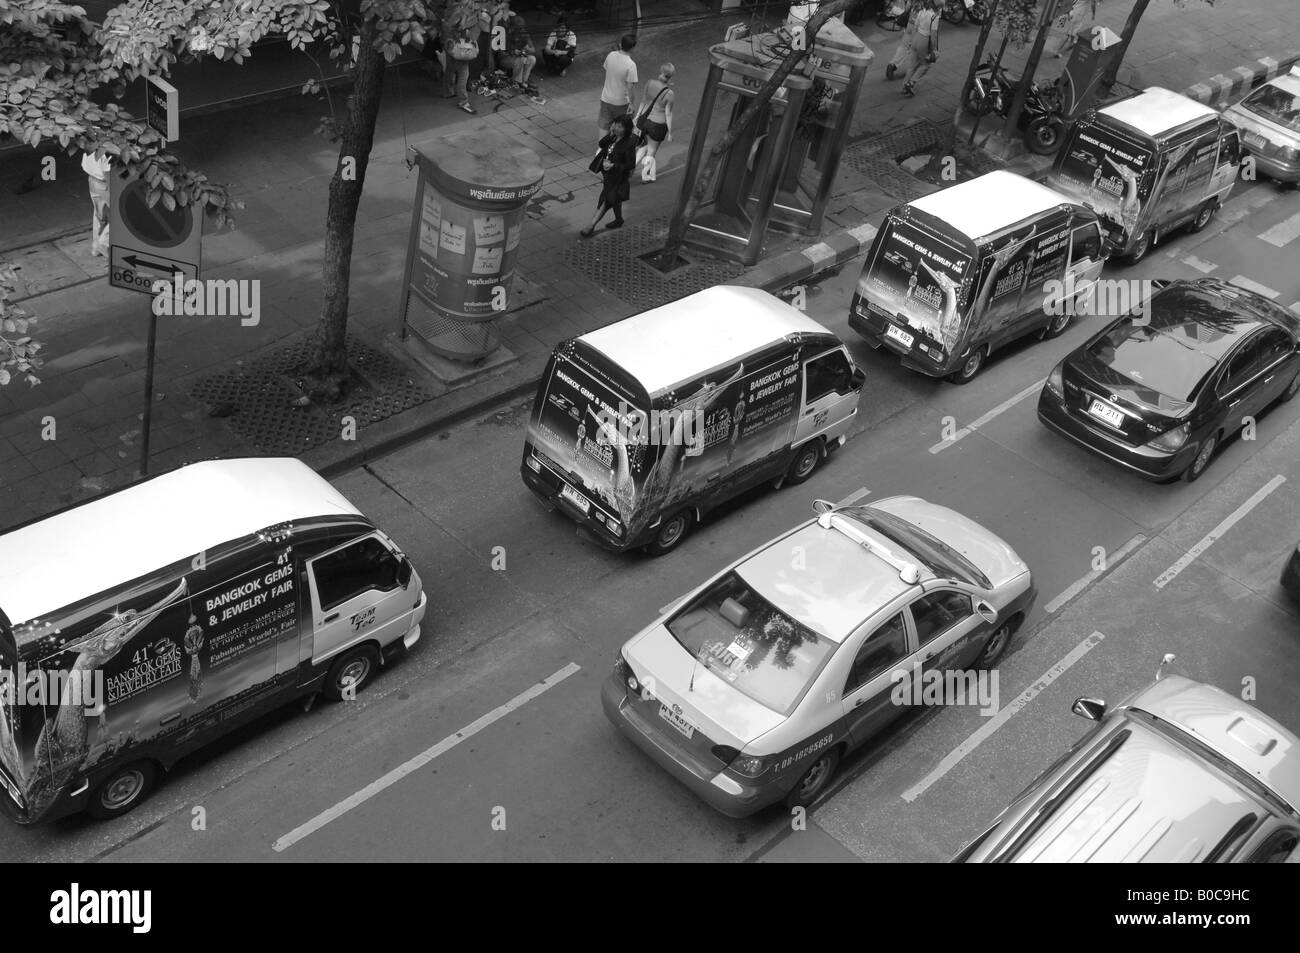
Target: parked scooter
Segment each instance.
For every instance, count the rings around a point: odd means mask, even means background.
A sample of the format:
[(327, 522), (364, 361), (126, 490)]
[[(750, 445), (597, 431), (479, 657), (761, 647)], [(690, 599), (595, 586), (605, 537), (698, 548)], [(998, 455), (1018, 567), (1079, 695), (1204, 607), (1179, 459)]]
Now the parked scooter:
[[(1033, 82), (1028, 90), (1023, 109), (1018, 121), (1027, 148), (1037, 155), (1052, 155), (1059, 147), (1065, 130), (1065, 122), (1059, 88), (1055, 82)], [(1003, 117), (1008, 115), (1020, 78), (1011, 76), (1000, 64), (994, 71), (994, 62), (991, 58), (977, 68), (972, 86), (967, 95), (964, 107), (969, 114), (981, 116), (993, 114)]]
[(988, 3), (984, 0), (947, 0), (940, 16), (946, 21), (953, 24), (961, 24), (965, 19), (976, 25), (983, 24), (988, 15)]

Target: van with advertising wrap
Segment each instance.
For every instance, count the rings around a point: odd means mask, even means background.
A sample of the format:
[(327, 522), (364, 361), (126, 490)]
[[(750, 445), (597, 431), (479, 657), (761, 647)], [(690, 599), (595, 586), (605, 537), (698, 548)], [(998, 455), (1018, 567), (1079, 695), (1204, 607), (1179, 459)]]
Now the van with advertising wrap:
[(1153, 87), (1130, 98), (1088, 112), (1072, 125), (1047, 179), (1048, 185), (1095, 210), (1103, 220), (1110, 254), (1135, 264), (1164, 236), (1180, 228), (1196, 233), (1206, 227), (1232, 190), (1240, 168), (1241, 150), (1238, 131), (1212, 108), (1169, 90)]
[(0, 788), (0, 807), (19, 824), (44, 821), (85, 809), (99, 819), (121, 816), (142, 802), (160, 774), (178, 759), (291, 699), (322, 694), (334, 700), (353, 696), (386, 658), (416, 643), (427, 604), (420, 579), (397, 545), (326, 481), (297, 459), (218, 460), (189, 465), (12, 529), (0, 537)]
[(849, 323), (874, 349), (883, 346), (901, 356), (904, 367), (961, 384), (974, 379), (995, 349), (1033, 332), (1050, 339), (1064, 332), (1079, 303), (1089, 296), (1105, 261), (1099, 219), (1091, 210), (1050, 189), (1012, 172), (995, 171), (896, 207), (887, 214), (867, 255), (850, 309)]
[(802, 484), (830, 451), (845, 443), (864, 380), (842, 342), (825, 327), (768, 293), (753, 288), (717, 286), (566, 341), (555, 349), (540, 383), (528, 426), (521, 467), (523, 481), (549, 509), (559, 509), (603, 546), (619, 552), (641, 547), (658, 556), (676, 547), (694, 525), (719, 504), (764, 482)]

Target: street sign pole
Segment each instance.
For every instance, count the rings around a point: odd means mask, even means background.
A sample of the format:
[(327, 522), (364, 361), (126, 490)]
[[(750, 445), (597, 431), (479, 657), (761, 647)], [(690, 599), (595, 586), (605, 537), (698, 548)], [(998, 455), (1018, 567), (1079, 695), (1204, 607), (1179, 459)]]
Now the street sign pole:
[(142, 424), (142, 434), (140, 468), (140, 476), (147, 476), (148, 472), (154, 380), (157, 323), (158, 317), (153, 307), (154, 298), (148, 299), (149, 321), (145, 378), (145, 400)]

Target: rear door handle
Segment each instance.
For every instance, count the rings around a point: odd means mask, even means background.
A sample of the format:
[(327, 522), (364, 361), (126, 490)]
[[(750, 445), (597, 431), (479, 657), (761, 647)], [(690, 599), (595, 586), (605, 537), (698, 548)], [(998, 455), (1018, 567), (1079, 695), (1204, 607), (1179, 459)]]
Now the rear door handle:
[(339, 613), (334, 613), (322, 619), (322, 624), (329, 623), (338, 619), (340, 615)]

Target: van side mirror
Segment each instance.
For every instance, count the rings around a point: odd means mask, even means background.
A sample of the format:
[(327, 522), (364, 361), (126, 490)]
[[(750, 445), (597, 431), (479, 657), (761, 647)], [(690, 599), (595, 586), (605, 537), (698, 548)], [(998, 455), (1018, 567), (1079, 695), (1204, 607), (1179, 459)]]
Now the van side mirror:
[(404, 554), (398, 558), (397, 580), (400, 586), (404, 589), (408, 588), (413, 576), (413, 568), (408, 558)]
[(975, 612), (988, 624), (993, 624), (997, 622), (998, 618), (998, 612), (991, 604), (982, 599), (975, 602)]
[(1075, 699), (1071, 710), (1075, 714), (1093, 721), (1101, 721), (1106, 711), (1106, 704), (1104, 700), (1085, 698)]

